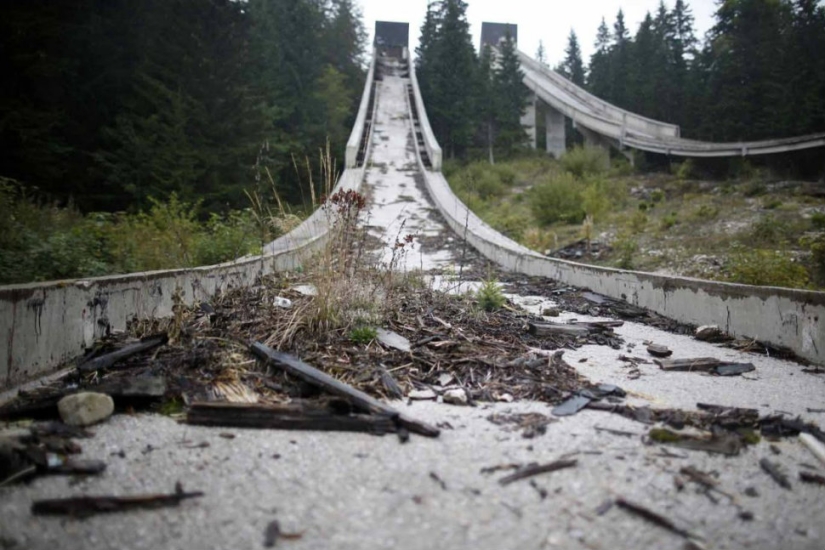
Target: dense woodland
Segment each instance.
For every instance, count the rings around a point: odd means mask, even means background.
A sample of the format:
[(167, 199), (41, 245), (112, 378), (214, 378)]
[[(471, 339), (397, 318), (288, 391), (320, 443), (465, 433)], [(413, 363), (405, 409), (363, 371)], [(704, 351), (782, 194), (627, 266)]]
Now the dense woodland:
[(150, 197), (165, 199), (173, 192), (184, 201), (202, 200), (205, 212), (249, 205), (243, 190), (252, 187), (266, 166), (284, 195), (295, 200), (299, 189), (293, 157), (303, 166), (305, 157), (315, 159), (328, 138), (335, 156), (341, 159), (365, 77), (364, 62), (365, 30), (353, 0), (143, 0), (5, 0), (0, 21), (0, 175), (62, 201), (71, 198), (81, 210), (136, 210), (150, 206)]
[[(683, 137), (714, 141), (759, 140), (825, 131), (825, 18), (825, 6), (819, 0), (725, 0), (719, 3), (715, 25), (701, 41), (695, 35), (690, 7), (684, 0), (676, 0), (670, 9), (663, 1), (655, 14), (648, 14), (632, 37), (620, 10), (611, 29), (604, 20), (599, 27), (593, 57), (585, 64), (575, 32), (571, 30), (563, 62), (555, 69), (596, 95), (619, 106), (650, 117), (681, 125)], [(491, 70), (489, 52), (474, 53), (466, 17), (467, 3), (461, 0), (439, 0), (430, 4), (421, 32), (417, 63), (423, 93), (433, 127), (448, 157), (487, 156), (489, 143), (506, 155), (526, 140), (517, 123), (528, 93), (519, 91), (518, 64), (512, 65), (511, 44), (502, 45), (500, 63)], [(547, 55), (542, 44), (534, 57), (543, 62)]]

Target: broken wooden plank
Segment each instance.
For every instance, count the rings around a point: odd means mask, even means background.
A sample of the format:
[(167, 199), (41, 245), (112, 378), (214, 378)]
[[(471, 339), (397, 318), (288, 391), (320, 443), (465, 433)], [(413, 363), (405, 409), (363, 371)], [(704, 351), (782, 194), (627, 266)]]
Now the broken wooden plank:
[(119, 497), (109, 496), (74, 497), (35, 501), (32, 505), (31, 510), (34, 515), (65, 515), (77, 517), (85, 517), (100, 513), (108, 513), (140, 509), (150, 509), (177, 506), (184, 500), (201, 497), (205, 494), (199, 491), (193, 492), (184, 492), (179, 485), (174, 494), (155, 494)]
[(540, 474), (552, 472), (577, 466), (577, 459), (570, 459), (568, 460), (559, 460), (543, 465), (534, 464), (526, 466), (507, 476), (499, 480), (500, 485), (507, 485), (513, 482)]
[(305, 407), (290, 405), (276, 405), (218, 402), (193, 403), (187, 412), (186, 423), (195, 425), (268, 429), (363, 432), (381, 435), (398, 431), (396, 425), (391, 418), (384, 414), (368, 415), (361, 414), (353, 415), (336, 414), (326, 409)]
[(586, 336), (595, 331), (585, 326), (569, 324), (545, 323), (531, 323), (528, 324), (530, 334), (537, 336), (566, 335), (571, 336)]
[(786, 489), (791, 490), (792, 488), (791, 484), (787, 476), (783, 473), (782, 473), (777, 464), (773, 463), (766, 458), (762, 458), (759, 462), (760, 466), (777, 484)]
[(343, 383), (289, 354), (274, 350), (256, 341), (250, 347), (251, 352), (258, 357), (281, 368), (290, 374), (319, 387), (332, 394), (346, 399), (358, 407), (368, 412), (385, 415), (411, 432), (430, 437), (437, 437), (441, 431), (436, 428), (425, 423), (412, 419), (363, 392)]
[(808, 483), (816, 484), (825, 486), (825, 478), (821, 475), (802, 471), (799, 475), (801, 481)]
[(164, 344), (168, 341), (168, 336), (165, 334), (145, 338), (139, 342), (125, 346), (122, 348), (102, 356), (96, 357), (80, 364), (76, 367), (81, 374), (87, 374), (111, 367), (117, 362), (134, 355), (154, 348)]
[(702, 358), (678, 359), (655, 359), (654, 361), (662, 370), (669, 371), (697, 371), (706, 372), (711, 370), (723, 363), (718, 359), (707, 357)]
[(671, 356), (673, 352), (667, 347), (662, 345), (654, 344), (649, 344), (646, 349), (649, 354), (655, 357), (661, 358), (665, 358)]
[(618, 497), (615, 501), (616, 505), (648, 521), (686, 538), (697, 538), (687, 530), (679, 527), (670, 519), (639, 504), (629, 501), (622, 497)]
[(571, 321), (566, 324), (577, 326), (584, 326), (593, 330), (604, 331), (614, 328), (622, 327), (624, 325), (624, 321)]

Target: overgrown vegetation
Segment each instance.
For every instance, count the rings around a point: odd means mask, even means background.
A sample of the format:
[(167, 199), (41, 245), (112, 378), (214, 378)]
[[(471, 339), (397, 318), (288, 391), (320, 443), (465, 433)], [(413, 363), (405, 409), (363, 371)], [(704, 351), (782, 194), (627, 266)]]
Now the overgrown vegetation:
[[(656, 173), (627, 174), (626, 166), (606, 168), (592, 151), (576, 148), (559, 161), (533, 155), (493, 166), (483, 163), (451, 164), (447, 176), (456, 194), (490, 225), (527, 247), (543, 253), (565, 249), (571, 254), (563, 257), (621, 268), (651, 271), (749, 284), (807, 288), (825, 288), (825, 203), (814, 186), (798, 182), (783, 182), (764, 169), (750, 171), (752, 180), (739, 176), (735, 179), (711, 181), (688, 178), (683, 162), (675, 175)], [(689, 173), (700, 173), (704, 165), (691, 164)]]
[[(121, 212), (111, 213), (97, 212), (84, 215), (74, 205), (62, 206), (46, 202), (14, 182), (6, 179), (0, 181), (0, 284), (99, 276), (117, 273), (209, 265), (260, 252), (263, 244), (275, 238), (298, 222), (301, 218), (284, 210), (248, 208), (243, 210), (232, 210), (224, 215), (213, 213), (201, 220), (201, 204), (182, 201), (174, 192), (167, 201), (150, 199), (150, 207), (133, 214)], [(258, 202), (259, 208), (266, 202)]]

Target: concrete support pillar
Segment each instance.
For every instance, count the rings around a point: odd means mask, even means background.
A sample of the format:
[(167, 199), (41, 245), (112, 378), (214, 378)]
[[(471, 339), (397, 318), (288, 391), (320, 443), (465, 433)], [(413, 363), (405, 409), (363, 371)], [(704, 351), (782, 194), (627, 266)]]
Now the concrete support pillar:
[(528, 136), (528, 142), (531, 148), (535, 149), (537, 140), (536, 125), (537, 97), (532, 93), (525, 110), (521, 118), (521, 124)]
[(546, 104), (543, 109), (545, 117), (546, 143), (546, 151), (551, 154), (557, 159), (566, 151), (566, 139), (565, 118), (563, 114)]

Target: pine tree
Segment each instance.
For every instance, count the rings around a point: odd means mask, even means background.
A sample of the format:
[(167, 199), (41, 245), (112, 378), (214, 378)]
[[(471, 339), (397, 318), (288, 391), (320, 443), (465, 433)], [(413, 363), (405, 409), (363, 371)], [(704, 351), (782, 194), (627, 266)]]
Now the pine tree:
[(492, 47), (486, 43), (482, 48), (479, 63), (476, 88), (477, 92), (480, 126), (478, 130), (479, 142), (487, 152), (489, 164), (495, 164), (494, 145), (495, 119), (496, 113), (495, 96), (493, 90), (493, 76), (494, 72)]
[(546, 55), (546, 51), (542, 40), (540, 40), (536, 53), (535, 58), (537, 62), (546, 67), (548, 66), (547, 58)]
[(585, 82), (585, 70), (581, 55), (581, 51), (575, 31), (572, 28), (568, 37), (568, 44), (565, 50), (565, 57), (561, 65), (562, 70), (561, 74), (579, 86), (583, 86)]
[(494, 103), (496, 107), (495, 122), (495, 144), (506, 155), (510, 155), (526, 143), (527, 135), (521, 124), (521, 119), (528, 102), (530, 93), (523, 82), (524, 74), (521, 69), (515, 42), (508, 33), (504, 40), (500, 43), (497, 64), (493, 75)]
[(594, 46), (594, 52), (590, 59), (589, 73), (587, 84), (590, 92), (603, 99), (608, 99), (611, 94), (611, 86), (610, 82), (611, 74), (611, 60), (610, 56), (611, 38), (607, 24), (603, 18), (598, 28), (596, 40)]

